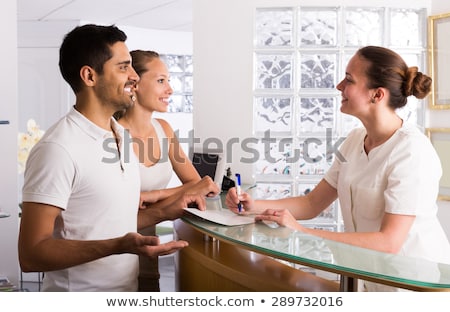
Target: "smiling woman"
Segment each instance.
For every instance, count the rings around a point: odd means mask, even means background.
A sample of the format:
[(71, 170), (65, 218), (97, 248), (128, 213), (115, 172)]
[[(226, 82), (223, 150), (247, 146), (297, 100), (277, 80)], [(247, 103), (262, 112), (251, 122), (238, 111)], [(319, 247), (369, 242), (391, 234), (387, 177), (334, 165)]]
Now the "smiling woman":
[[(239, 110), (242, 120), (253, 120), (253, 133), (244, 133), (249, 136), (253, 134), (262, 141), (264, 132), (274, 133), (277, 137), (271, 145), (270, 154), (260, 157), (253, 169), (257, 186), (258, 199), (263, 199), (269, 189), (283, 189), (272, 196), (278, 199), (290, 196), (304, 195), (305, 186), (316, 185), (329, 169), (338, 154), (330, 147), (347, 137), (351, 130), (363, 126), (360, 120), (340, 111), (349, 112), (353, 107), (336, 89), (339, 80), (345, 77), (345, 68), (352, 56), (352, 51), (364, 45), (382, 46), (389, 47), (401, 55), (409, 66), (423, 67), (426, 55), (425, 28), (428, 11), (426, 2), (412, 3), (400, 0), (393, 6), (388, 3), (383, 7), (379, 4), (370, 7), (354, 1), (348, 6), (322, 6), (310, 0), (298, 5), (280, 7), (274, 6), (254, 7), (253, 32), (241, 36), (253, 36), (253, 50), (240, 52), (253, 56), (252, 63), (237, 63), (239, 67), (253, 66), (253, 108), (245, 111), (243, 105), (228, 108), (229, 104), (222, 102), (221, 98), (214, 98), (214, 102), (229, 109)], [(407, 123), (423, 125), (426, 99), (419, 99), (409, 96), (407, 105), (395, 111)], [(342, 216), (338, 213), (326, 213), (327, 218), (322, 214), (308, 221), (308, 226), (340, 231), (344, 229)], [(281, 163), (282, 141), (290, 138), (292, 148), (287, 149), (285, 158), (292, 160), (296, 150), (300, 151), (298, 160)], [(203, 99), (203, 92), (196, 95), (197, 111), (196, 120), (205, 120), (204, 112), (207, 108)], [(243, 29), (253, 26), (237, 19), (236, 23), (226, 26)], [(247, 82), (230, 76), (225, 76), (224, 80), (232, 78), (238, 86)], [(209, 58), (207, 53), (194, 56), (203, 60)], [(215, 128), (225, 128), (216, 118)], [(198, 84), (208, 83), (200, 77), (195, 79)], [(196, 71), (206, 70), (201, 62)], [(332, 203), (339, 212), (339, 201)], [(203, 40), (197, 40), (195, 46), (201, 46)], [(275, 168), (278, 170), (261, 170), (261, 168)], [(226, 68), (219, 67), (218, 71), (226, 72)], [(251, 95), (238, 93), (242, 98)], [(205, 48), (213, 44), (204, 42)], [(207, 34), (195, 32), (206, 38)]]
[[(170, 124), (161, 118), (154, 118), (154, 113), (163, 113), (168, 111), (170, 97), (172, 96), (173, 90), (170, 84), (170, 75), (167, 67), (156, 51), (134, 50), (130, 52), (134, 67), (140, 78), (136, 92), (136, 105), (114, 114), (121, 125), (128, 129), (133, 139), (133, 149), (139, 160), (140, 164), (141, 196), (141, 209), (151, 210), (165, 200), (169, 200), (185, 191), (188, 187), (201, 184), (200, 177), (182, 148)], [(139, 291), (160, 291), (159, 281), (158, 259), (154, 258), (140, 257)], [(172, 220), (181, 216), (182, 211), (174, 211), (166, 210), (159, 217), (163, 220)], [(205, 196), (210, 192), (214, 194), (219, 192), (212, 180), (203, 179), (208, 190), (201, 194)], [(139, 230), (142, 235), (156, 235), (155, 226), (149, 226)], [(175, 187), (167, 187), (174, 172), (180, 180), (182, 184)]]

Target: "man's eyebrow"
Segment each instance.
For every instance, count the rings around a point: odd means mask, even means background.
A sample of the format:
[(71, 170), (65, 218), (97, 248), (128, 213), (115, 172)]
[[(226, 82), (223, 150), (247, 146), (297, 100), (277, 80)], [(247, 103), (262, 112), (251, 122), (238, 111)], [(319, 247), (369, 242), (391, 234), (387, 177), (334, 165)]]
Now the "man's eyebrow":
[(115, 65), (127, 65), (131, 64), (131, 60), (128, 60), (126, 61), (119, 62)]

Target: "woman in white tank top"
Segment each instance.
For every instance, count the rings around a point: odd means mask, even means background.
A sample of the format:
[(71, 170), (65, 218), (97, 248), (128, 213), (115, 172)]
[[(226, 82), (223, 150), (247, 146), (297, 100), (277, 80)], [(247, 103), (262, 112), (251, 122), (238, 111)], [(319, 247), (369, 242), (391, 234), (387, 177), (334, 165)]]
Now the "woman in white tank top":
[[(156, 119), (152, 116), (154, 112), (167, 112), (170, 97), (173, 91), (169, 83), (169, 73), (167, 67), (156, 52), (137, 50), (131, 52), (133, 66), (140, 78), (136, 92), (135, 106), (124, 112), (120, 112), (116, 114), (120, 124), (129, 131), (133, 141), (134, 154), (138, 157), (140, 164), (141, 192), (140, 209), (155, 209), (155, 224), (165, 220), (173, 220), (181, 216), (183, 211), (178, 209), (174, 210), (168, 209), (159, 212), (158, 207), (185, 192), (194, 193), (200, 193), (205, 196), (209, 194), (217, 195), (219, 190), (212, 180), (207, 178), (202, 180), (185, 153), (168, 122), (162, 119)], [(158, 258), (152, 259), (140, 256), (139, 291), (159, 291), (159, 281)], [(176, 187), (167, 188), (174, 171), (182, 184)], [(146, 235), (155, 235), (155, 226), (140, 229), (139, 233)]]

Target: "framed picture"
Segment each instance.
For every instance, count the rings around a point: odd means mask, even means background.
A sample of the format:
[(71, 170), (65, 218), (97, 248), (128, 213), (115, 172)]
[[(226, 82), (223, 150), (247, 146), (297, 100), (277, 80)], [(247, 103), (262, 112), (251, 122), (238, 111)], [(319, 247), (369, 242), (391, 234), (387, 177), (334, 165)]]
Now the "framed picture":
[(429, 23), (428, 31), (429, 59), (429, 63), (430, 73), (433, 81), (432, 88), (430, 106), (433, 109), (450, 109), (450, 40), (448, 40), (448, 35), (450, 32), (450, 13), (447, 13), (428, 17)]
[(427, 136), (430, 138), (431, 142), (436, 150), (441, 162), (443, 173), (440, 181), (439, 188), (439, 193), (438, 200), (450, 200), (450, 128), (427, 128), (426, 131)]

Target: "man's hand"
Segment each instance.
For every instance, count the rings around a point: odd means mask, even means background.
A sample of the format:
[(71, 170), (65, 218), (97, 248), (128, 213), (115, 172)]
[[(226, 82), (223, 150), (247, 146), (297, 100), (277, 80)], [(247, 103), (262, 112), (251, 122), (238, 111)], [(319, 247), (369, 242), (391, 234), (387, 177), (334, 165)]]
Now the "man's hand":
[(153, 258), (157, 257), (171, 254), (189, 245), (186, 241), (172, 241), (162, 244), (160, 244), (158, 237), (154, 236), (145, 236), (138, 233), (128, 233), (123, 237), (121, 245), (125, 252), (139, 255), (146, 256)]

